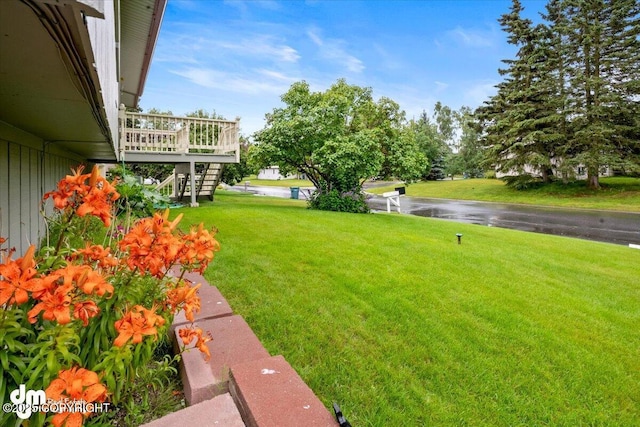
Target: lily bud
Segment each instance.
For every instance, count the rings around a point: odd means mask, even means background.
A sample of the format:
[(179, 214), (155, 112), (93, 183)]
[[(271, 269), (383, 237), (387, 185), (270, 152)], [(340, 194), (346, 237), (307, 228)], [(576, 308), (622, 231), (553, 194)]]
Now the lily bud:
[(35, 245), (31, 245), (28, 249), (25, 254), (22, 258), (20, 266), (21, 270), (24, 271), (32, 267), (33, 260), (33, 256), (35, 252)]

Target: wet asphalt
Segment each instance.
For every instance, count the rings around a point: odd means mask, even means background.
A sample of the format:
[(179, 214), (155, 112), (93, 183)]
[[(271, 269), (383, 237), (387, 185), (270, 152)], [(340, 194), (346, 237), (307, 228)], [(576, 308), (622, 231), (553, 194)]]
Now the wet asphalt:
[[(624, 245), (633, 244), (640, 244), (640, 213), (633, 213), (531, 206), (455, 200), (400, 197), (401, 212), (409, 214), (474, 224), (571, 237)], [(387, 211), (386, 198), (374, 197), (368, 202), (373, 209)]]
[[(621, 212), (594, 210), (572, 209), (457, 200), (420, 198), (400, 196), (400, 208), (402, 213), (486, 226), (497, 227), (598, 241), (623, 245), (640, 244), (640, 213)], [(226, 189), (279, 197), (291, 198), (291, 190), (287, 187), (265, 187), (240, 184)], [(367, 201), (372, 210), (386, 212), (387, 208), (386, 198), (379, 196), (373, 196)], [(299, 193), (299, 199), (306, 199), (310, 193), (308, 189), (302, 188)], [(391, 206), (393, 213), (397, 208)]]

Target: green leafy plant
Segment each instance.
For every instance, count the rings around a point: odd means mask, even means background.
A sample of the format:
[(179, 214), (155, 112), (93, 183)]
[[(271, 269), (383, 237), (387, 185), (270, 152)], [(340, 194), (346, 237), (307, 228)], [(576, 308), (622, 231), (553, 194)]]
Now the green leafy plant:
[[(52, 199), (56, 213), (46, 221), (54, 231), (38, 253), (33, 244), (21, 258), (13, 260), (14, 250), (7, 249), (0, 265), (0, 330), (0, 401), (9, 402), (11, 393), (21, 387), (31, 390), (44, 390), (47, 398), (57, 402), (82, 401), (101, 406), (103, 402), (132, 408), (136, 378), (149, 376), (148, 367), (176, 312), (183, 309), (188, 319), (193, 320), (193, 313), (201, 308), (196, 286), (192, 287), (182, 277), (186, 271), (203, 271), (220, 248), (212, 232), (201, 225), (183, 233), (177, 227), (181, 217), (168, 221), (168, 211), (140, 219), (126, 228), (119, 228), (114, 218), (115, 203), (120, 197), (116, 187), (98, 175), (97, 167), (89, 174), (83, 174), (80, 167), (61, 181), (55, 190), (46, 194), (44, 200)], [(0, 424), (39, 426), (48, 421), (57, 427), (82, 424), (93, 411), (65, 411), (27, 413), (19, 420), (16, 414), (4, 412), (0, 415)], [(207, 338), (199, 328), (185, 328), (181, 336), (185, 346), (195, 338), (197, 347), (208, 355)], [(94, 217), (99, 219), (105, 229), (96, 230)], [(180, 273), (179, 278), (167, 273), (175, 267)], [(173, 372), (166, 363), (155, 368)], [(158, 389), (157, 380), (152, 387)], [(0, 237), (0, 245), (6, 241)]]
[(118, 214), (129, 212), (135, 217), (143, 217), (151, 215), (158, 209), (163, 209), (169, 207), (169, 201), (168, 197), (139, 183), (136, 178), (130, 175), (124, 175), (116, 185), (116, 188), (120, 195), (120, 197), (116, 205)]
[(312, 194), (309, 201), (309, 207), (313, 209), (342, 212), (359, 213), (368, 213), (370, 210), (366, 202), (366, 196), (360, 192), (353, 192), (341, 193), (337, 190), (334, 189), (329, 191), (317, 191)]

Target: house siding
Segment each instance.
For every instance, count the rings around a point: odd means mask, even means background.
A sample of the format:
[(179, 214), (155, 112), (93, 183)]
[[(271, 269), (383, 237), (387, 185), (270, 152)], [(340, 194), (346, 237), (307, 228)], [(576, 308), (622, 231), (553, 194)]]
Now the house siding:
[(87, 29), (95, 59), (95, 64), (100, 86), (105, 111), (109, 125), (115, 154), (119, 156), (118, 129), (119, 97), (119, 89), (117, 63), (117, 52), (115, 40), (117, 40), (115, 26), (114, 3), (110, 0), (102, 0), (98, 2), (84, 2), (93, 4), (104, 13), (104, 18), (87, 17)]
[(70, 169), (82, 163), (82, 159), (75, 157), (70, 153), (49, 152), (49, 147), (43, 141), (17, 129), (0, 122), (0, 237), (9, 238), (2, 248), (16, 248), (17, 253), (16, 257), (21, 256), (31, 243), (39, 245), (46, 234), (44, 221), (40, 213), (41, 201), (44, 194), (54, 189), (60, 179), (70, 173)]

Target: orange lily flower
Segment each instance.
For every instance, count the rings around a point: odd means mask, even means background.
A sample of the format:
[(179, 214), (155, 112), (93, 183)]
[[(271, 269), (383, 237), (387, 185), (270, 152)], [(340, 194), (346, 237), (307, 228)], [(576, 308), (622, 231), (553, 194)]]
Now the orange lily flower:
[(82, 204), (78, 207), (77, 211), (78, 216), (84, 216), (88, 214), (99, 217), (106, 227), (109, 227), (111, 223), (112, 213), (112, 202), (116, 200), (119, 196), (118, 193), (113, 194), (109, 194), (97, 187), (91, 187), (88, 193), (84, 196)]
[(90, 318), (97, 316), (101, 310), (97, 306), (94, 301), (83, 301), (75, 304), (74, 309), (74, 317), (81, 320), (84, 326), (87, 326)]
[(0, 265), (0, 276), (3, 278), (0, 281), (0, 307), (6, 303), (11, 304), (22, 304), (28, 301), (29, 297), (28, 291), (36, 293), (43, 290), (43, 284), (42, 279), (36, 278), (35, 261), (32, 259), (35, 251), (35, 246), (31, 245), (23, 257), (15, 261), (9, 256), (6, 262)]
[(75, 250), (70, 259), (75, 260), (82, 257), (86, 260), (90, 260), (98, 263), (98, 266), (105, 268), (113, 267), (118, 264), (118, 260), (111, 255), (111, 248), (105, 248), (101, 245), (92, 245), (91, 243), (87, 243), (84, 249)]
[(64, 286), (65, 285), (56, 287), (53, 293), (47, 292), (42, 295), (40, 302), (33, 307), (28, 313), (28, 321), (31, 323), (36, 323), (38, 314), (44, 310), (43, 319), (52, 321), (55, 320), (60, 324), (66, 324), (71, 321), (70, 312), (70, 308), (72, 301), (72, 297), (68, 294), (74, 287), (70, 285)]
[[(183, 343), (185, 346), (190, 344), (194, 338), (198, 336), (198, 331), (194, 329), (190, 328), (183, 328), (185, 329), (180, 329), (178, 332), (179, 337), (182, 339)], [(201, 329), (200, 331), (200, 335), (202, 333)]]
[(162, 276), (168, 267), (174, 263), (183, 245), (182, 241), (172, 234), (172, 229), (176, 227), (180, 217), (169, 223), (167, 219), (168, 211), (163, 214), (156, 213), (153, 217), (140, 220), (119, 243), (120, 249), (129, 253), (125, 261), (131, 270), (137, 268), (158, 277)]
[(32, 297), (37, 300), (41, 300), (47, 293), (53, 293), (58, 284), (61, 275), (56, 272), (53, 272), (41, 278), (42, 282), (40, 283), (42, 284), (41, 289), (32, 292)]
[(114, 187), (103, 178), (99, 176), (97, 165), (93, 167), (92, 174), (81, 174), (85, 167), (81, 165), (75, 170), (72, 169), (72, 175), (68, 175), (62, 180), (58, 184), (57, 190), (45, 194), (44, 199), (53, 198), (55, 208), (59, 210), (63, 210), (67, 208), (77, 208), (76, 213), (80, 216), (91, 215), (99, 217), (107, 227), (110, 225), (112, 216), (112, 203), (119, 198), (119, 195)]
[(179, 214), (172, 222), (168, 222), (168, 217), (170, 212), (169, 209), (165, 209), (165, 211), (161, 214), (156, 213), (153, 217), (153, 232), (156, 234), (160, 234), (166, 232), (172, 232), (176, 228), (178, 223), (182, 220), (183, 214)]
[(94, 292), (99, 296), (102, 296), (106, 293), (113, 294), (114, 290), (113, 286), (103, 278), (101, 274), (92, 270), (89, 266), (84, 266), (84, 271), (81, 276), (77, 280), (77, 286), (86, 294), (90, 294)]
[(100, 176), (99, 171), (96, 164), (94, 166), (90, 175), (89, 181), (89, 185), (92, 187), (95, 187), (97, 183), (97, 181)]
[(197, 293), (198, 289), (202, 284), (197, 285), (192, 287), (187, 285), (179, 286), (173, 289), (167, 290), (167, 304), (174, 314), (181, 308), (185, 311), (185, 317), (192, 322), (194, 321), (194, 312), (196, 313), (200, 312), (201, 306), (201, 301)]
[(207, 333), (207, 336), (203, 336), (203, 332), (201, 328), (185, 328), (178, 331), (179, 336), (182, 340), (184, 345), (189, 345), (195, 337), (197, 340), (194, 347), (199, 349), (205, 356), (206, 361), (210, 360), (211, 355), (206, 343), (213, 340), (210, 332)]
[(182, 266), (186, 269), (203, 273), (207, 266), (214, 259), (214, 253), (220, 250), (220, 246), (218, 241), (214, 237), (217, 231), (215, 229), (210, 232), (204, 228), (202, 223), (197, 227), (192, 227), (189, 233), (183, 236), (184, 244), (179, 259)]
[(42, 279), (40, 291), (33, 292), (33, 297), (41, 301), (28, 312), (28, 322), (35, 323), (40, 312), (44, 311), (43, 316), (45, 320), (54, 320), (61, 324), (65, 324), (71, 322), (71, 310), (73, 305), (74, 318), (80, 319), (86, 327), (88, 319), (95, 316), (100, 312), (94, 301), (78, 301), (76, 289), (80, 290), (86, 294), (95, 294), (102, 296), (107, 292), (113, 295), (114, 287), (104, 279), (99, 273), (94, 271), (88, 265), (70, 265), (54, 271)]
[(134, 344), (140, 343), (143, 339), (143, 335), (157, 335), (156, 324), (161, 327), (165, 322), (164, 318), (155, 314), (155, 308), (149, 310), (137, 304), (119, 320), (115, 322), (115, 327), (119, 334), (114, 343), (115, 346), (120, 347), (124, 345), (131, 339)]
[(76, 193), (85, 194), (88, 187), (84, 183), (86, 179), (87, 175), (83, 175), (81, 173), (84, 169), (84, 165), (79, 165), (76, 169), (72, 169), (72, 175), (68, 175), (63, 179), (58, 182), (57, 190), (46, 193), (43, 198), (45, 200), (52, 196), (54, 203), (54, 207), (59, 210), (63, 210), (72, 205), (74, 197)]
[(76, 265), (70, 264), (66, 266), (55, 271), (55, 273), (59, 274), (62, 279), (62, 284), (66, 286), (72, 285), (85, 273), (86, 269), (91, 267), (86, 266)]
[[(107, 390), (105, 386), (100, 383), (98, 375), (94, 372), (83, 368), (74, 367), (68, 370), (63, 370), (59, 372), (58, 377), (52, 381), (45, 391), (46, 396), (50, 399), (63, 402), (67, 400), (78, 401), (82, 400), (88, 403), (99, 402), (105, 401), (107, 396)], [(85, 418), (92, 414), (89, 412), (62, 412), (54, 415), (51, 422), (55, 427), (60, 427), (63, 425), (70, 427), (81, 426)]]
[(94, 292), (101, 297), (107, 292), (112, 294), (114, 290), (113, 286), (104, 279), (101, 274), (92, 270), (90, 266), (84, 265), (76, 265), (70, 264), (63, 268), (57, 270), (52, 273), (61, 276), (63, 286), (74, 286), (80, 289), (86, 294), (90, 294)]
[(150, 223), (150, 218), (145, 218), (138, 221), (124, 237), (118, 243), (121, 250), (126, 251), (131, 246), (135, 246), (141, 248), (140, 251), (143, 256), (148, 254), (148, 250), (142, 253), (142, 249), (151, 247), (153, 241), (153, 237), (150, 233), (149, 227)]

